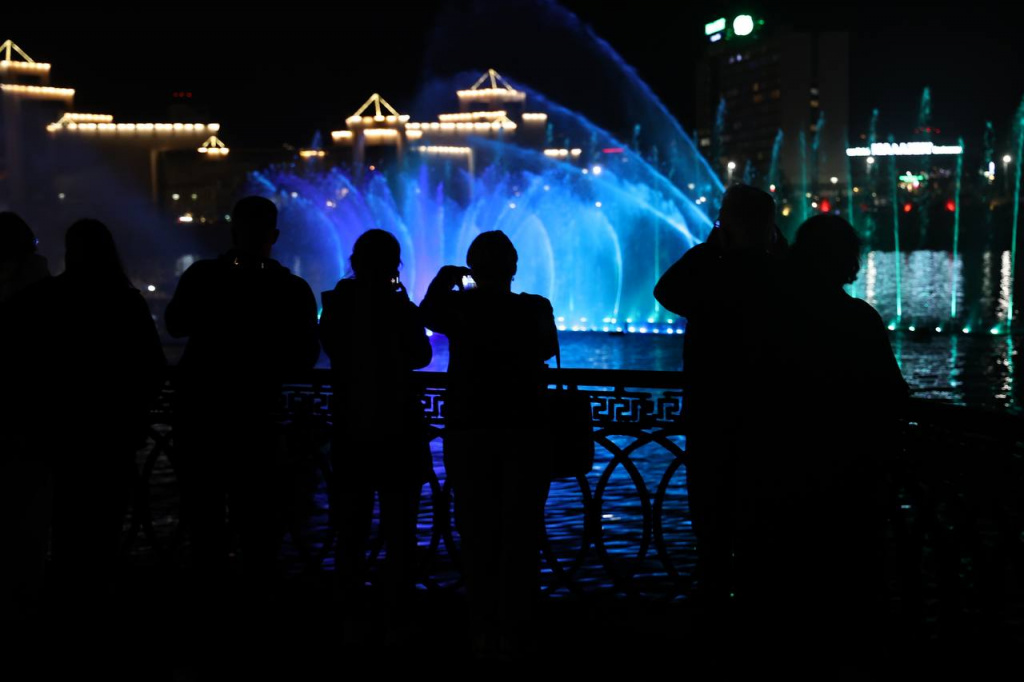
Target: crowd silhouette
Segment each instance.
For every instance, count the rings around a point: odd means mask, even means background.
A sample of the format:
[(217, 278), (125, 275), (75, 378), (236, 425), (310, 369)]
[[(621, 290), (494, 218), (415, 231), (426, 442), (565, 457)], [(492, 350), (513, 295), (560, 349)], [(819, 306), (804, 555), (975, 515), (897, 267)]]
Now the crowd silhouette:
[[(218, 258), (196, 262), (183, 273), (166, 311), (166, 332), (188, 342), (174, 373), (173, 464), (181, 486), (181, 519), (190, 543), (188, 594), (201, 605), (240, 585), (244, 594), (269, 593), (277, 580), (289, 489), (286, 436), (278, 405), (284, 380), (314, 366), (322, 347), (331, 364), (332, 408), (330, 506), (336, 537), (336, 595), (349, 645), (377, 631), (371, 602), (382, 605), (385, 636), (399, 635), (408, 624), (417, 583), (416, 526), (421, 491), (431, 472), (428, 430), (412, 373), (432, 361), (427, 329), (446, 336), (451, 347), (445, 405), (444, 466), (454, 496), (474, 655), (485, 660), (518, 660), (533, 653), (544, 509), (551, 478), (550, 454), (541, 447), (547, 362), (560, 351), (551, 302), (541, 296), (511, 292), (519, 254), (503, 231), (481, 232), (469, 247), (466, 264), (442, 266), (418, 307), (400, 282), (401, 250), (397, 238), (382, 229), (369, 229), (352, 246), (350, 274), (322, 295), (321, 316), (309, 285), (270, 256), (278, 237), (277, 208), (268, 198), (245, 197), (232, 210), (232, 248)], [(842, 290), (858, 273), (861, 247), (853, 228), (837, 216), (821, 215), (804, 222), (790, 247), (776, 226), (772, 196), (747, 185), (729, 188), (709, 239), (686, 252), (660, 279), (653, 293), (664, 308), (688, 319), (683, 352), (687, 487), (698, 555), (696, 597), (708, 631), (727, 643), (754, 631), (777, 652), (793, 637), (818, 647), (869, 646), (882, 612), (880, 470), (898, 442), (893, 428), (908, 393), (878, 313)], [(99, 604), (115, 586), (119, 542), (138, 450), (145, 442), (148, 414), (169, 372), (148, 304), (126, 275), (109, 229), (97, 220), (79, 220), (66, 231), (65, 272), (51, 277), (28, 225), (13, 213), (0, 213), (0, 360), (6, 381), (0, 413), (2, 521), (13, 549), (0, 577), (4, 612), (14, 619), (30, 614), (50, 588), (66, 602)], [(366, 563), (376, 500), (386, 558), (370, 593)]]

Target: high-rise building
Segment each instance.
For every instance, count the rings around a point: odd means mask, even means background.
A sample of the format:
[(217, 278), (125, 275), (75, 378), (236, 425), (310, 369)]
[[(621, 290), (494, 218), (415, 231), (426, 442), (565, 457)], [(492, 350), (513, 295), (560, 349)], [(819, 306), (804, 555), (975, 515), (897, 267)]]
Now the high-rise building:
[(708, 23), (704, 30), (707, 47), (697, 65), (696, 121), (698, 146), (726, 183), (746, 180), (765, 187), (772, 183), (808, 191), (837, 177), (846, 184), (845, 151), (849, 112), (849, 38), (847, 33), (801, 31), (745, 14), (729, 19), (723, 17)]

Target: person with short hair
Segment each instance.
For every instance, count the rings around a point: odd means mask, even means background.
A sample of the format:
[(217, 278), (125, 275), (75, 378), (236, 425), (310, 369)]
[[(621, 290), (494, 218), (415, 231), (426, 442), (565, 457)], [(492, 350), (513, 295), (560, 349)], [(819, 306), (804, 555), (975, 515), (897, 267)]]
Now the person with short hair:
[(539, 590), (539, 558), (544, 506), (549, 486), (549, 463), (545, 457), (540, 424), (545, 362), (559, 351), (552, 306), (544, 296), (511, 293), (511, 285), (518, 268), (518, 254), (510, 239), (499, 230), (480, 233), (471, 243), (466, 258), (469, 267), (442, 266), (420, 306), (428, 328), (449, 337), (449, 384), (446, 396), (445, 467), (454, 492), (456, 522), (462, 541), (462, 555), (469, 599), (475, 652), (482, 657), (526, 655), (531, 650), (533, 605)]
[(178, 368), (176, 387), (175, 464), (182, 485), (182, 517), (190, 534), (194, 561), (202, 577), (220, 576), (226, 567), (228, 545), (225, 505), (231, 508), (232, 527), (239, 533), (244, 573), (252, 580), (265, 581), (273, 572), (283, 532), (284, 463), (283, 432), (276, 411), (283, 382), (290, 373), (311, 369), (319, 355), (316, 300), (308, 284), (269, 256), (279, 236), (276, 205), (268, 199), (251, 195), (240, 200), (233, 208), (231, 226), (233, 247), (218, 258), (196, 262), (184, 272), (166, 311), (166, 327), (171, 336), (189, 338)]

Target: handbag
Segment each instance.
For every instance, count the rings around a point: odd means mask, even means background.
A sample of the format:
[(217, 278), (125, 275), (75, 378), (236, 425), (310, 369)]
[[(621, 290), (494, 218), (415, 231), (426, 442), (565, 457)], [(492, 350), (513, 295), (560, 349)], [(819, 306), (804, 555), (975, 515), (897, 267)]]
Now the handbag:
[[(550, 479), (573, 478), (586, 475), (593, 468), (595, 452), (593, 437), (591, 402), (589, 396), (574, 386), (560, 384), (546, 390), (544, 396), (544, 415), (550, 459)], [(560, 352), (556, 352), (557, 369), (561, 369)]]

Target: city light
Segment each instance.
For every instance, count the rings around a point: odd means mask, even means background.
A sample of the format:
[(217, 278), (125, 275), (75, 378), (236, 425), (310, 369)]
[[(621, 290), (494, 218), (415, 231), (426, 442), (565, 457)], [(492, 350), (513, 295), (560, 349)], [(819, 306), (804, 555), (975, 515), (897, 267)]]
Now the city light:
[(28, 95), (36, 98), (45, 99), (70, 99), (74, 97), (75, 91), (73, 88), (61, 88), (45, 86), (10, 84), (0, 84), (0, 90), (4, 93)]
[(1009, 155), (1004, 155), (1002, 160), (1004, 164), (1008, 164), (1012, 161), (1012, 157)]
[(97, 114), (64, 114), (59, 120), (46, 126), (47, 132), (102, 133), (115, 132), (119, 134), (129, 133), (160, 134), (184, 135), (204, 134), (208, 132), (217, 132), (220, 128), (220, 124), (216, 123), (205, 124), (201, 123), (114, 123), (111, 115)]
[(705, 35), (710, 36), (725, 30), (727, 25), (727, 19), (722, 17), (705, 25)]
[(732, 161), (729, 161), (727, 165), (728, 170), (733, 171), (731, 170), (735, 170), (736, 166), (736, 163)]
[[(444, 122), (470, 122), (480, 120), (494, 120), (507, 117), (507, 112), (503, 110), (489, 111), (439, 114), (438, 120)], [(534, 114), (524, 114), (524, 120), (529, 116), (534, 116)], [(415, 123), (410, 123), (409, 126), (415, 126)], [(540, 115), (546, 118), (545, 113)]]
[(316, 158), (323, 158), (326, 154), (325, 150), (309, 149), (304, 149), (299, 151), (299, 156), (304, 159), (308, 160)]
[(834, 176), (833, 175), (830, 179), (831, 184), (835, 185), (836, 184), (838, 183), (838, 177)]
[(749, 15), (738, 15), (733, 22), (733, 30), (736, 35), (741, 36), (749, 35), (754, 30), (754, 23), (753, 18)]
[(55, 125), (62, 125), (72, 123), (86, 123), (90, 122), (95, 123), (106, 123), (113, 122), (113, 116), (106, 114), (74, 113), (68, 111), (57, 121)]
[(468, 147), (436, 145), (423, 145), (415, 148), (415, 150), (421, 153), (440, 155), (468, 156), (472, 155), (472, 148)]
[(209, 156), (226, 156), (230, 150), (221, 140), (215, 136), (210, 136), (197, 150), (200, 154), (205, 154)]
[(558, 158), (562, 158), (570, 156), (575, 157), (581, 156), (582, 150), (578, 148), (568, 149), (561, 148), (563, 149), (544, 149), (543, 152), (545, 156)]
[(594, 175), (600, 175), (603, 169), (600, 165), (594, 165), (591, 170)]
[(543, 122), (547, 120), (548, 116), (546, 113), (525, 113), (521, 116), (524, 122), (528, 121), (533, 122)]
[(903, 142), (899, 143), (877, 142), (868, 147), (853, 147), (846, 150), (847, 156), (854, 157), (864, 156), (869, 158), (868, 163), (872, 163), (871, 157), (882, 156), (916, 156), (939, 155), (958, 155), (963, 153), (963, 148), (958, 145), (949, 145), (945, 146), (937, 145), (929, 141), (920, 142)]

